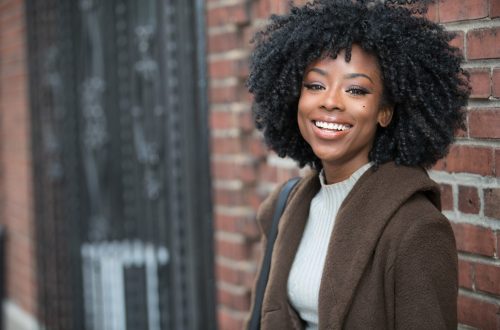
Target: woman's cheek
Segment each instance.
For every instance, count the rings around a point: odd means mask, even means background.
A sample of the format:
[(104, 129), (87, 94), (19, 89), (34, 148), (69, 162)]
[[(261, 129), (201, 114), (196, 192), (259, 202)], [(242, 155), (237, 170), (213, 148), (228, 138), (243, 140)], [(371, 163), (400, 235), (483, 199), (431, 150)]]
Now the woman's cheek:
[(300, 133), (305, 140), (308, 141), (307, 136), (305, 121), (306, 119), (304, 116), (303, 111), (302, 113), (299, 109), (297, 115), (297, 121)]

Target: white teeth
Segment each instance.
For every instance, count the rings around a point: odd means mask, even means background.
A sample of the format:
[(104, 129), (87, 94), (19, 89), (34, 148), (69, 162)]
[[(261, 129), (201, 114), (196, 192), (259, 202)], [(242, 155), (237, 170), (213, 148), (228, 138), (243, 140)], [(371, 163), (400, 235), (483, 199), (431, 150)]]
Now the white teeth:
[(317, 127), (325, 129), (334, 130), (344, 131), (350, 128), (352, 126), (341, 124), (328, 122), (318, 121), (314, 121), (314, 123)]

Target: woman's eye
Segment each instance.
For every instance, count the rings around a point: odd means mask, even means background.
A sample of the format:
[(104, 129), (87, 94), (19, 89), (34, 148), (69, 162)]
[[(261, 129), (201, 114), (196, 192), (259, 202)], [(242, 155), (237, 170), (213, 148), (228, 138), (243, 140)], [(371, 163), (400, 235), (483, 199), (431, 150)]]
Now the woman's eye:
[(366, 89), (358, 87), (352, 87), (348, 89), (347, 88), (347, 92), (353, 95), (364, 95), (368, 94), (368, 91)]
[(313, 83), (304, 83), (303, 85), (306, 89), (315, 91), (324, 89), (324, 88), (321, 84)]

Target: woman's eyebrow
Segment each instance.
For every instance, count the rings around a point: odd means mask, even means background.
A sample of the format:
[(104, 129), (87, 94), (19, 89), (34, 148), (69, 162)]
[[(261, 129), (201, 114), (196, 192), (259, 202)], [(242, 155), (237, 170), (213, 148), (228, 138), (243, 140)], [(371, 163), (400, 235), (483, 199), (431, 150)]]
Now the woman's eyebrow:
[(350, 73), (352, 74), (348, 74), (344, 75), (344, 78), (349, 79), (360, 77), (362, 77), (366, 78), (371, 82), (373, 83), (373, 81), (368, 75), (361, 73)]
[[(344, 75), (344, 78), (349, 79), (357, 78), (359, 77), (363, 77), (367, 79), (371, 82), (373, 83), (373, 81), (370, 76), (367, 75), (362, 73), (352, 73)], [(309, 72), (315, 72), (323, 76), (328, 76), (328, 72), (319, 68), (315, 67), (314, 67), (307, 71)]]
[(311, 68), (311, 69), (307, 71), (310, 72), (312, 71), (317, 73), (323, 76), (327, 76), (328, 74), (327, 72), (319, 68), (315, 67)]

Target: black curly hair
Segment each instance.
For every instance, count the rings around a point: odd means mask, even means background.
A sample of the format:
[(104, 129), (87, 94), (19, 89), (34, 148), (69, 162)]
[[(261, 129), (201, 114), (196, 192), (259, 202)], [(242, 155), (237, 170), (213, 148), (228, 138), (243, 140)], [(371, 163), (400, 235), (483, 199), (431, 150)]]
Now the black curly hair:
[(319, 170), (322, 165), (300, 133), (297, 121), (297, 108), (301, 90), (304, 71), (310, 63), (326, 56), (335, 58), (341, 50), (345, 50), (345, 60), (349, 62), (353, 43), (378, 58), (384, 86), (384, 100), (395, 108), (391, 124), (387, 128), (378, 127), (369, 159), (377, 166), (391, 160), (398, 164), (430, 167), (439, 159), (445, 156), (457, 130), (464, 125), (464, 110), (470, 91), (468, 75), (460, 66), (463, 59), (459, 49), (448, 45), (454, 34), (446, 31), (439, 25), (419, 15), (423, 7), (411, 7), (420, 2), (413, 0), (317, 0), (300, 7), (292, 6), (290, 13), (282, 16), (272, 15), (268, 26), (254, 36), (255, 48), (250, 60), (250, 73), (247, 83), (249, 90), (254, 96), (253, 113), (257, 128), (262, 130), (266, 144), (281, 157), (287, 156), (297, 161), (300, 167), (307, 165)]

